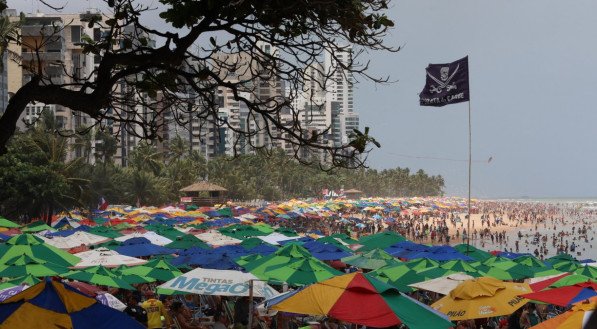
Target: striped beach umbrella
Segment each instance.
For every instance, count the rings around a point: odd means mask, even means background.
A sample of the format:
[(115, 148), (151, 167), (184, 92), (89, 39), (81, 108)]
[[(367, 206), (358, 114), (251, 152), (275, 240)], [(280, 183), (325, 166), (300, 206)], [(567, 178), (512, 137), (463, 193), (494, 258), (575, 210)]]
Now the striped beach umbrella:
[(72, 279), (93, 284), (131, 290), (135, 290), (135, 288), (133, 287), (123, 279), (118, 276), (102, 266), (95, 266), (97, 267), (90, 268), (80, 271), (72, 271), (62, 275), (61, 276), (65, 278)]
[(81, 259), (65, 251), (47, 244), (40, 238), (30, 234), (21, 234), (11, 238), (4, 244), (0, 245), (0, 264), (4, 264), (9, 260), (22, 255), (26, 255), (35, 259), (41, 259), (54, 264), (64, 266), (72, 266), (78, 263)]
[(360, 273), (352, 273), (335, 277), (274, 298), (266, 302), (269, 308), (280, 311), (302, 314), (326, 316), (332, 317), (341, 321), (378, 328), (405, 325), (412, 329), (427, 328), (449, 328), (453, 325), (444, 315), (399, 292), (397, 289), (374, 278)]
[(0, 277), (16, 278), (31, 275), (37, 277), (52, 276), (68, 272), (68, 268), (62, 266), (47, 262), (41, 259), (29, 257), (25, 254), (14, 258), (7, 261), (4, 265), (0, 265)]

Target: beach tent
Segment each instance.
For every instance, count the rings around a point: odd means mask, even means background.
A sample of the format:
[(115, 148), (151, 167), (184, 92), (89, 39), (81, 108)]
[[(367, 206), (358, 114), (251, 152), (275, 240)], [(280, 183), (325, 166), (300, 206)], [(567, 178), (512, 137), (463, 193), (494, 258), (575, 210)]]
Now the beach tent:
[(249, 296), (250, 290), (250, 281), (253, 280), (253, 296), (258, 297), (270, 298), (278, 295), (278, 292), (264, 282), (259, 280), (253, 274), (229, 270), (220, 270), (197, 268), (174, 278), (159, 286), (158, 293), (162, 293), (171, 294), (172, 291), (191, 294), (209, 295), (230, 296)]
[(449, 328), (453, 326), (451, 322), (447, 320), (445, 316), (401, 293), (395, 288), (372, 277), (366, 276), (361, 273), (352, 273), (335, 277), (267, 300), (265, 304), (268, 308), (286, 312), (310, 315), (332, 317), (341, 321), (379, 328), (397, 326), (404, 324), (412, 329), (427, 328)]
[(77, 269), (100, 265), (110, 268), (113, 267), (117, 267), (121, 265), (132, 266), (145, 264), (147, 261), (142, 259), (119, 254), (118, 252), (105, 248), (99, 248), (75, 254), (78, 257), (82, 260), (73, 267)]
[(61, 283), (47, 279), (7, 299), (0, 303), (0, 327), (9, 329), (14, 328), (70, 328), (121, 329), (128, 328), (133, 329), (137, 328), (142, 329), (142, 325), (126, 314), (101, 304), (96, 300), (82, 294), (75, 289)]

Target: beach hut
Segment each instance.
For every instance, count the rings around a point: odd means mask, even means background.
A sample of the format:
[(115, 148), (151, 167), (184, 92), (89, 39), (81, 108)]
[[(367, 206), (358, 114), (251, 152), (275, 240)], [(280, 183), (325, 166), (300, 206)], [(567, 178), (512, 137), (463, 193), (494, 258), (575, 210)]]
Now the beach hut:
[(361, 198), (363, 196), (363, 192), (359, 190), (355, 189), (344, 190), (344, 194), (346, 198), (347, 199), (352, 200), (356, 200)]
[(179, 190), (185, 194), (185, 196), (181, 198), (182, 202), (190, 203), (199, 206), (213, 206), (217, 204), (225, 203), (226, 199), (227, 188), (222, 187), (217, 185), (206, 181), (200, 181)]

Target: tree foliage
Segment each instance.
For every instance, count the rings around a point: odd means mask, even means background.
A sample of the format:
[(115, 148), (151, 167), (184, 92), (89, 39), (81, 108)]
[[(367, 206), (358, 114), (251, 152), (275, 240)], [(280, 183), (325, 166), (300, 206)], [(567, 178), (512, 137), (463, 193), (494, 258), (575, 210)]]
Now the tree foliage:
[[(184, 125), (192, 119), (234, 131), (237, 145), (241, 139), (255, 148), (267, 148), (271, 146), (253, 142), (255, 136), (264, 135), (275, 141), (283, 140), (292, 144), (298, 159), (310, 162), (299, 156), (307, 150), (318, 150), (328, 155), (332, 167), (359, 167), (363, 165), (364, 156), (373, 140), (368, 134), (355, 134), (345, 145), (335, 146), (325, 138), (329, 131), (309, 131), (301, 121), (299, 110), (292, 107), (293, 98), (305, 88), (305, 69), (321, 59), (326, 52), (331, 54), (333, 66), (362, 78), (384, 82), (367, 74), (367, 63), (359, 60), (363, 52), (374, 50), (398, 50), (384, 45), (383, 38), (394, 24), (385, 14), (389, 0), (357, 0), (233, 1), (227, 2), (212, 0), (161, 0), (160, 16), (170, 28), (157, 30), (141, 22), (150, 8), (142, 0), (105, 0), (111, 10), (107, 19), (100, 15), (89, 15), (86, 20), (89, 27), (107, 31), (99, 41), (89, 37), (82, 38), (83, 53), (97, 55), (100, 60), (96, 68), (85, 76), (72, 76), (67, 83), (61, 84), (52, 80), (46, 68), (65, 64), (40, 59), (45, 39), (48, 43), (65, 27), (55, 26), (47, 27), (40, 43), (21, 45), (35, 54), (30, 61), (23, 61), (21, 65), (31, 79), (14, 94), (0, 120), (0, 153), (7, 153), (7, 142), (13, 134), (19, 117), (28, 103), (35, 102), (60, 105), (89, 116), (101, 127), (110, 123), (134, 136), (150, 139), (158, 138), (165, 112), (171, 113), (178, 124)], [(227, 88), (235, 100), (245, 105), (256, 127), (249, 129), (242, 129), (218, 118), (217, 88)], [(264, 85), (274, 88), (282, 81), (290, 92), (286, 94), (263, 94)], [(350, 47), (354, 50), (353, 60), (347, 63), (336, 56)], [(321, 87), (325, 89), (336, 75), (336, 71), (320, 72), (324, 79)], [(137, 115), (140, 107), (149, 109), (151, 115)], [(276, 50), (269, 53), (260, 46), (266, 43)], [(282, 120), (281, 113), (290, 113), (291, 120)], [(158, 41), (161, 46), (151, 47), (151, 40)]]
[[(412, 174), (408, 168), (399, 168), (383, 170), (338, 168), (331, 172), (322, 171), (315, 165), (305, 166), (289, 157), (280, 149), (270, 153), (260, 152), (254, 155), (244, 155), (236, 158), (222, 157), (207, 161), (196, 152), (189, 152), (187, 142), (183, 140), (176, 141), (170, 148), (160, 153), (154, 145), (146, 144), (136, 149), (131, 156), (131, 165), (126, 168), (116, 167), (111, 159), (107, 160), (104, 152), (97, 156), (94, 164), (89, 163), (86, 156), (67, 160), (65, 138), (55, 133), (51, 128), (51, 115), (47, 115), (33, 128), (14, 137), (9, 144), (7, 154), (0, 159), (0, 213), (11, 218), (48, 218), (54, 212), (79, 208), (91, 210), (96, 208), (101, 197), (113, 204), (148, 205), (161, 205), (177, 202), (181, 196), (180, 189), (199, 180), (207, 179), (228, 189), (230, 200), (250, 200), (261, 199), (273, 201), (294, 198), (320, 197), (323, 189), (335, 190), (356, 188), (364, 192), (366, 196), (426, 196), (443, 194), (444, 182), (442, 176), (429, 176), (422, 169)], [(103, 140), (104, 136), (95, 136)]]

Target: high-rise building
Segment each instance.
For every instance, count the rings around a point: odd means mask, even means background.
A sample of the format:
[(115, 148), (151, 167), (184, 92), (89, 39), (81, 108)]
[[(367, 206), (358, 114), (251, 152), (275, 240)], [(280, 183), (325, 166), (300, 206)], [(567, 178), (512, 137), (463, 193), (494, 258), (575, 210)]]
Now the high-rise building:
[(339, 146), (348, 142), (349, 137), (353, 132), (353, 130), (359, 128), (359, 117), (354, 108), (354, 78), (352, 72), (343, 68), (345, 67), (351, 67), (353, 62), (352, 53), (352, 48), (348, 45), (343, 51), (333, 52), (326, 52), (324, 57), (324, 69), (329, 78), (327, 82), (327, 100), (331, 109), (335, 122), (333, 123), (334, 129), (333, 137), (335, 146)]

